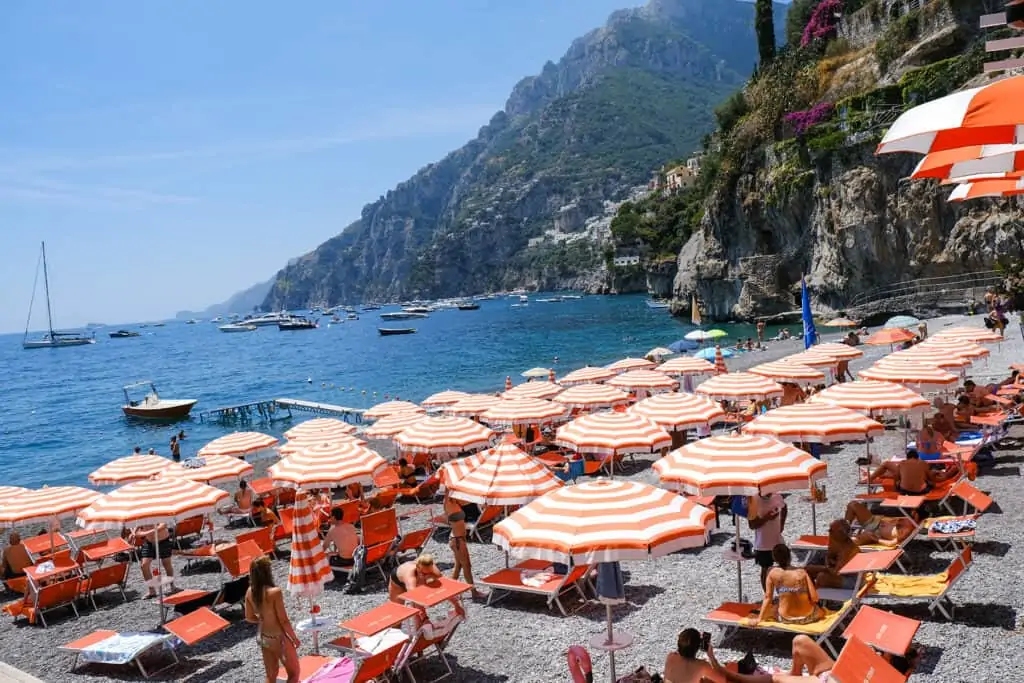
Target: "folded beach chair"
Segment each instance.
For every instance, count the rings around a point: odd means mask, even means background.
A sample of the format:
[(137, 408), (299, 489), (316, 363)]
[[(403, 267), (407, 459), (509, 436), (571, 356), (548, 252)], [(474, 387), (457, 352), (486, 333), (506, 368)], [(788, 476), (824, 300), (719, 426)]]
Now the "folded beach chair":
[(948, 596), (949, 591), (957, 581), (961, 579), (972, 564), (972, 552), (969, 546), (963, 549), (953, 560), (946, 571), (937, 574), (924, 576), (881, 573), (867, 575), (865, 599), (880, 597), (885, 598), (918, 601), (927, 601), (929, 612), (939, 611), (948, 621), (953, 619), (954, 605)]
[[(145, 679), (177, 665), (180, 661), (176, 649), (180, 644), (193, 645), (227, 627), (229, 622), (207, 609), (201, 609), (162, 625), (168, 633), (121, 633), (109, 630), (98, 630), (84, 637), (59, 647), (59, 649), (74, 653), (75, 657), (71, 669), (73, 673), (80, 662), (114, 665), (136, 665)], [(160, 669), (150, 672), (143, 663), (143, 658), (159, 649), (165, 650), (170, 654), (172, 661)]]
[(481, 535), (481, 531), (491, 527), (508, 511), (514, 510), (517, 506), (513, 507), (495, 506), (484, 506), (479, 517), (473, 522), (467, 522), (467, 538), (475, 539), (479, 542), (483, 542)]
[(116, 589), (120, 594), (123, 601), (127, 601), (125, 590), (129, 568), (129, 563), (125, 561), (98, 567), (89, 571), (81, 582), (80, 589), (81, 595), (88, 598), (94, 609), (97, 609), (95, 596), (98, 592), (108, 589)]
[(275, 548), (283, 541), (290, 541), (294, 531), (294, 507), (283, 507), (278, 509), (278, 516), (281, 522), (273, 527), (273, 540), (275, 544)]
[(567, 592), (576, 591), (582, 600), (586, 600), (586, 579), (590, 569), (590, 565), (580, 565), (570, 568), (567, 574), (555, 574), (551, 563), (538, 560), (527, 560), (512, 567), (498, 571), (477, 582), (491, 589), (487, 601), (489, 605), (513, 593), (524, 593), (546, 597), (548, 608), (556, 605), (563, 616), (567, 616), (567, 611), (560, 600)]
[(402, 558), (411, 555), (418, 556), (432, 537), (435, 526), (431, 525), (406, 532), (401, 535), (399, 543), (396, 550), (396, 556), (400, 562)]
[(273, 538), (274, 528), (269, 527), (261, 527), (252, 531), (241, 533), (236, 538), (236, 544), (242, 544), (247, 541), (251, 541), (260, 549), (261, 553), (276, 558), (276, 545)]
[(392, 560), (399, 543), (399, 531), (396, 511), (392, 509), (387, 509), (363, 516), (360, 521), (361, 543), (364, 550), (363, 555), (363, 570), (365, 576), (365, 571), (375, 567), (379, 570), (383, 579), (387, 580), (386, 568)]
[(37, 564), (54, 553), (68, 550), (68, 543), (62, 534), (54, 534), (51, 548), (51, 539), (49, 534), (42, 534), (29, 538), (23, 539), (22, 544), (28, 553), (31, 560), (34, 564)]
[(831, 669), (828, 680), (837, 683), (903, 683), (907, 680), (907, 676), (899, 672), (862, 640), (854, 636), (847, 641)]
[(214, 553), (220, 563), (222, 582), (220, 588), (213, 590), (186, 589), (164, 597), (161, 606), (166, 615), (172, 612), (188, 614), (203, 607), (215, 607), (221, 605), (234, 605), (242, 601), (249, 586), (249, 571), (252, 561), (264, 554), (252, 540), (222, 548)]
[(183, 520), (177, 523), (173, 530), (173, 539), (174, 543), (178, 549), (183, 549), (183, 544), (186, 540), (190, 541), (200, 539), (206, 527), (206, 518), (202, 515), (198, 515)]
[(428, 651), (433, 648), (447, 671), (429, 683), (434, 683), (448, 677), (454, 673), (444, 651), (459, 626), (466, 619), (463, 615), (452, 610), (444, 621), (438, 622), (428, 621), (419, 627), (395, 664), (395, 669), (406, 673), (413, 683), (418, 683), (411, 667), (425, 658)]

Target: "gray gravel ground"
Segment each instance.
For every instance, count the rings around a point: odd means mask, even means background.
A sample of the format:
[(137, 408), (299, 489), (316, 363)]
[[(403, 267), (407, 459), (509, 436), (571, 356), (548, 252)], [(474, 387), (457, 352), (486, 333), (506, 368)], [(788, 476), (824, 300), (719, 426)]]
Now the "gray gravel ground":
[[(998, 505), (982, 519), (975, 548), (976, 565), (954, 591), (955, 619), (951, 624), (932, 617), (922, 604), (891, 605), (892, 610), (924, 621), (917, 639), (927, 649), (922, 666), (911, 680), (973, 683), (1024, 680), (1021, 675), (1020, 584), (1024, 578), (1024, 545), (1017, 545), (1024, 519), (1019, 476), (1024, 453), (1016, 447), (998, 450), (995, 466), (983, 469), (977, 485), (992, 494)], [(478, 683), (503, 681), (529, 683), (568, 681), (565, 653), (569, 645), (584, 644), (603, 628), (604, 607), (592, 602), (566, 618), (547, 610), (539, 598), (511, 597), (490, 608), (478, 603), (469, 604), (469, 621), (461, 626), (448, 652), (458, 681)], [(708, 548), (626, 565), (628, 604), (614, 608), (616, 627), (635, 635), (636, 645), (618, 655), (619, 673), (643, 664), (657, 672), (681, 628), (700, 625), (700, 617), (723, 601), (736, 599), (735, 564), (722, 559), (722, 550), (733, 534), (731, 522), (724, 517)], [(55, 648), (95, 629), (150, 630), (158, 624), (155, 602), (141, 598), (145, 591), (138, 569), (133, 566), (127, 604), (110, 597), (102, 601), (99, 610), (83, 610), (79, 620), (54, 613), (48, 629), (0, 618), (0, 658), (47, 681), (106, 681), (138, 678), (137, 672), (92, 666), (69, 674), (72, 657)], [(244, 622), (239, 607), (223, 612), (232, 625), (219, 635), (184, 651), (184, 663), (155, 680), (210, 681), (263, 681), (262, 663), (255, 639), (255, 627)], [(818, 509), (819, 530), (839, 514), (855, 491), (855, 459), (864, 452), (860, 443), (827, 451), (829, 501)], [(324, 614), (341, 621), (386, 601), (386, 586), (378, 580), (362, 595), (348, 595), (332, 584), (320, 601)], [(735, 637), (718, 649), (721, 659), (736, 659), (753, 648), (761, 662), (787, 664), (789, 638), (760, 634)], [(991, 346), (992, 358), (975, 366), (977, 376), (1001, 375), (1008, 363), (1024, 361), (1024, 345), (1013, 327), (1006, 343)], [(952, 556), (917, 541), (909, 548), (913, 572), (940, 572)], [(502, 554), (491, 544), (472, 543), (471, 548), (475, 576), (481, 577), (504, 566)], [(729, 362), (732, 370), (786, 355), (802, 348), (800, 341), (772, 344), (768, 351), (743, 354)], [(791, 498), (786, 534), (789, 539), (811, 531), (810, 506)], [(181, 588), (213, 588), (219, 579), (215, 570), (180, 575), (184, 563), (175, 561)], [(743, 565), (743, 581), (751, 600), (761, 599), (756, 565), (749, 562)], [(879, 452), (889, 456), (901, 451), (902, 431), (891, 431), (876, 441)], [(656, 484), (648, 457), (629, 470), (629, 478)], [(451, 555), (443, 539), (428, 546), (444, 569), (450, 566)], [(593, 652), (596, 681), (608, 680), (607, 656)], [(284, 558), (274, 562), (278, 584), (286, 583), (288, 561)], [(432, 662), (416, 670), (422, 679), (435, 678), (441, 671)], [(950, 317), (929, 321), (933, 333), (964, 318)], [(870, 355), (852, 366), (855, 371), (888, 350), (864, 348)], [(303, 606), (288, 599), (293, 621), (303, 617)], [(311, 638), (303, 638), (300, 655), (312, 651)], [(1024, 440), (1024, 428), (1017, 428), (1010, 436)]]

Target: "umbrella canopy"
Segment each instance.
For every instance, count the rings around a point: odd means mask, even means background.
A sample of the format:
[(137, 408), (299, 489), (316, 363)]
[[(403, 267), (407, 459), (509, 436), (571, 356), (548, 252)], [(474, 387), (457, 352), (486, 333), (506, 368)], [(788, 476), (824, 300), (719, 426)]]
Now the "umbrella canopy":
[(278, 443), (278, 438), (257, 432), (237, 432), (215, 439), (204, 446), (196, 453), (200, 457), (205, 457), (211, 455), (219, 455), (242, 456), (270, 448)]
[(420, 404), (424, 407), (435, 407), (451, 405), (471, 395), (463, 391), (450, 390), (446, 390), (431, 395)]
[(282, 455), (288, 455), (309, 447), (324, 444), (329, 444), (348, 443), (356, 445), (366, 445), (366, 442), (357, 436), (350, 434), (343, 434), (336, 432), (321, 436), (311, 435), (296, 438), (291, 440), (279, 447), (278, 452)]
[(956, 384), (958, 380), (956, 375), (937, 368), (909, 361), (883, 359), (874, 365), (857, 373), (861, 379), (897, 383), (920, 392), (935, 391), (940, 391)]
[(909, 414), (921, 414), (928, 411), (931, 406), (928, 400), (906, 387), (889, 382), (871, 381), (855, 381), (834, 385), (812, 396), (808, 402), (815, 403), (824, 402), (838, 405), (870, 415)]
[(699, 348), (699, 344), (692, 340), (683, 339), (670, 343), (667, 348), (676, 353), (683, 353), (689, 351), (695, 350)]
[(815, 346), (808, 350), (791, 355), (781, 359), (781, 362), (794, 363), (817, 369), (824, 368), (832, 368), (838, 365), (839, 357), (828, 351), (820, 349), (820, 346)]
[(602, 382), (615, 376), (617, 372), (608, 368), (594, 367), (584, 367), (569, 373), (557, 381), (564, 387), (570, 387), (580, 385)]
[(526, 398), (539, 399), (550, 399), (562, 392), (566, 388), (559, 384), (549, 381), (533, 381), (518, 385), (509, 390), (505, 391), (501, 396), (506, 399), (522, 399)]
[(704, 341), (722, 338), (728, 336), (728, 333), (723, 330), (718, 329), (708, 330), (709, 331), (699, 330), (694, 330), (684, 335), (684, 339), (692, 341)]
[(394, 441), (399, 448), (407, 451), (434, 454), (455, 454), (487, 447), (495, 435), (493, 431), (482, 425), (466, 418), (446, 416), (426, 418), (417, 422), (395, 436)]
[(335, 418), (313, 418), (297, 425), (284, 433), (285, 438), (291, 440), (321, 438), (326, 440), (339, 435), (348, 435), (357, 432), (357, 427)]
[(732, 349), (726, 348), (712, 348), (708, 347), (695, 352), (692, 357), (711, 361), (715, 361), (717, 355), (720, 354), (724, 358), (731, 358), (736, 354)]
[(882, 326), (885, 328), (915, 328), (920, 324), (920, 320), (915, 317), (907, 315), (899, 315), (891, 318)]
[(955, 338), (956, 337), (931, 337), (912, 348), (920, 350), (927, 349), (973, 360), (991, 355), (989, 350), (976, 343)]
[(811, 483), (826, 476), (826, 465), (799, 448), (772, 438), (745, 434), (710, 437), (693, 442), (671, 452), (653, 464), (662, 482), (693, 495), (730, 495), (753, 496), (778, 492), (808, 489)]
[(172, 461), (157, 455), (130, 455), (113, 460), (90, 473), (88, 477), (91, 483), (98, 486), (107, 486), (118, 485), (148, 479), (165, 469)]
[(644, 356), (647, 360), (653, 360), (657, 361), (668, 356), (674, 355), (674, 351), (666, 347), (655, 347), (648, 351)]
[(534, 367), (521, 373), (521, 377), (532, 378), (545, 378), (549, 377), (552, 371), (550, 368)]
[(639, 414), (624, 412), (606, 412), (582, 416), (557, 429), (555, 442), (560, 446), (582, 453), (593, 453), (605, 455), (619, 455), (654, 452), (671, 446), (672, 440), (670, 434), (658, 424)]
[(481, 414), (480, 420), (492, 426), (506, 427), (549, 424), (566, 418), (568, 410), (564, 405), (541, 399), (529, 398), (502, 400)]
[(398, 400), (392, 400), (380, 403), (366, 410), (363, 415), (366, 419), (378, 419), (402, 412), (419, 409), (421, 407), (408, 401)]
[(716, 346), (715, 349), (714, 364), (715, 370), (717, 375), (726, 374), (728, 371), (722, 349), (720, 346)]
[(719, 404), (704, 398), (689, 394), (669, 393), (649, 397), (630, 407), (630, 412), (646, 418), (670, 431), (683, 431), (700, 427), (706, 427), (722, 421), (726, 414)]
[(369, 439), (390, 439), (415, 424), (427, 418), (423, 411), (418, 410), (392, 414), (379, 420), (364, 430), (363, 435)]
[(822, 324), (829, 327), (839, 327), (843, 328), (850, 327), (857, 327), (858, 323), (847, 318), (841, 317), (837, 317)]
[(318, 527), (307, 496), (300, 493), (295, 502), (287, 591), (293, 595), (314, 599), (322, 593), (326, 583), (332, 581), (334, 577), (318, 533)]
[(497, 446), (469, 457), (446, 463), (442, 468), (441, 479), (446, 489), (459, 501), (492, 506), (515, 506), (524, 505), (563, 486), (562, 482), (539, 460), (527, 454), (512, 441), (508, 440)]
[(357, 483), (367, 486), (372, 485), (374, 475), (389, 467), (387, 461), (376, 452), (367, 448), (351, 444), (325, 444), (305, 449), (282, 459), (267, 470), (275, 486), (304, 489), (335, 488)]
[(516, 556), (529, 557), (567, 564), (588, 564), (659, 557), (682, 549), (705, 546), (714, 518), (713, 512), (669, 491), (637, 482), (600, 480), (564, 487), (539, 498), (521, 508), (494, 527), (493, 543)]
[(79, 511), (87, 507), (102, 496), (100, 492), (73, 486), (45, 487), (40, 489), (26, 491), (6, 500), (0, 507), (0, 528), (6, 528), (74, 517)]
[(822, 402), (797, 404), (774, 409), (758, 417), (744, 426), (742, 431), (747, 434), (772, 437), (782, 441), (798, 443), (817, 443), (826, 444), (850, 441), (862, 441), (870, 437), (881, 436), (884, 432), (884, 426), (856, 411), (832, 404)]
[(638, 358), (628, 357), (608, 365), (607, 369), (615, 371), (617, 373), (622, 373), (628, 371), (642, 369), (649, 369), (655, 367), (656, 363), (645, 358)]
[(700, 358), (690, 357), (679, 357), (668, 360), (658, 367), (658, 371), (671, 376), (688, 376), (711, 375), (715, 374), (715, 366), (706, 360)]
[(639, 369), (627, 371), (609, 380), (607, 385), (629, 390), (643, 390), (649, 393), (672, 391), (678, 387), (678, 381), (659, 371)]
[(786, 362), (778, 361), (766, 363), (752, 367), (747, 372), (778, 381), (804, 385), (811, 385), (825, 382), (824, 373), (811, 367), (794, 362)]
[(29, 492), (29, 489), (17, 486), (0, 486), (0, 507), (12, 500), (16, 497)]
[(907, 361), (955, 372), (959, 372), (971, 365), (973, 361), (968, 358), (949, 353), (937, 348), (930, 348), (917, 345), (909, 349), (892, 353), (880, 362), (899, 361)]
[(614, 387), (596, 384), (584, 384), (572, 387), (557, 395), (553, 400), (573, 409), (594, 410), (613, 407), (619, 405), (623, 405), (629, 402), (630, 398), (627, 393)]
[(233, 456), (213, 455), (198, 459), (167, 463), (161, 476), (181, 478), (214, 486), (237, 481), (251, 476), (254, 471), (253, 465)]
[(939, 179), (957, 179), (997, 173), (1008, 173), (1024, 170), (1024, 145), (1005, 145), (995, 144), (963, 147), (927, 154), (919, 163), (910, 177), (914, 179), (932, 178)]
[(212, 514), (220, 502), (229, 497), (228, 492), (197, 482), (171, 477), (158, 477), (127, 484), (96, 500), (79, 512), (77, 523), (84, 528), (119, 529), (132, 526), (144, 526), (165, 523), (171, 525), (191, 517)]
[(859, 358), (864, 355), (863, 351), (845, 344), (832, 342), (834, 343), (825, 343), (817, 345), (813, 349), (813, 353), (835, 358), (839, 360), (851, 360)]
[(784, 389), (776, 382), (761, 376), (744, 372), (716, 376), (702, 383), (696, 388), (695, 393), (716, 400), (758, 400), (782, 397)]
[(997, 144), (1016, 144), (1024, 142), (1024, 130), (1018, 103), (1024, 100), (1024, 76), (1016, 76), (992, 82), (983, 86), (953, 93), (910, 109), (901, 115), (888, 130), (877, 148), (877, 154), (897, 152), (913, 152), (924, 154), (976, 145)]
[(1003, 338), (996, 333), (984, 328), (976, 327), (956, 327), (947, 329), (937, 333), (927, 341), (934, 341), (940, 339), (951, 339), (979, 343), (1002, 342)]
[(1024, 194), (1024, 178), (984, 178), (958, 184), (946, 199), (950, 202), (956, 202), (988, 197), (1006, 197)]
[(910, 331), (900, 328), (884, 328), (868, 336), (864, 341), (865, 344), (874, 345), (891, 345), (908, 341), (913, 340), (916, 335)]
[(455, 403), (444, 408), (444, 412), (447, 414), (460, 417), (474, 417), (482, 413), (501, 402), (501, 397), (488, 394), (477, 394), (468, 396)]

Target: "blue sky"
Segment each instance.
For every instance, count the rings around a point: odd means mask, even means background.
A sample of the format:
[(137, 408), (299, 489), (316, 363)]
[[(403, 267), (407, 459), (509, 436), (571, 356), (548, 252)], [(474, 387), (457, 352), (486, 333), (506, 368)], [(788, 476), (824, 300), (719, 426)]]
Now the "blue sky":
[[(602, 24), (612, 10), (637, 4), (640, 0), (373, 0), (312, 0), (288, 4), (266, 0), (180, 0), (172, 2), (5, 0), (0, 13), (0, 181), (0, 332), (23, 330), (41, 239), (47, 242), (55, 317), (60, 326), (153, 319), (207, 306), (273, 274), (287, 259), (312, 249), (356, 218), (363, 205), (467, 140), (500, 108), (514, 83), (562, 54), (572, 39)], [(33, 327), (43, 322), (37, 307)]]

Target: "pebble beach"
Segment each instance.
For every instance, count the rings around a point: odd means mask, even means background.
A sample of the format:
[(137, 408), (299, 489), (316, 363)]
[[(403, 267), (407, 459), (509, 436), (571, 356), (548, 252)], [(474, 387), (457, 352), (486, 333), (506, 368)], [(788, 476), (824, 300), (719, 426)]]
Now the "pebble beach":
[[(923, 661), (910, 681), (975, 682), (1020, 680), (1021, 610), (1024, 604), (1024, 545), (1020, 541), (1024, 510), (1020, 504), (1020, 468), (1024, 455), (1024, 426), (1015, 426), (995, 455), (995, 464), (981, 468), (976, 485), (995, 499), (995, 506), (979, 520), (973, 567), (950, 595), (957, 608), (952, 623), (929, 613), (923, 603), (890, 603), (882, 608), (923, 621), (916, 640), (924, 649)], [(707, 547), (642, 562), (624, 563), (627, 604), (614, 607), (615, 628), (634, 635), (634, 645), (616, 655), (619, 676), (642, 665), (658, 673), (681, 628), (712, 630), (719, 660), (732, 661), (752, 649), (760, 663), (788, 666), (790, 636), (745, 632), (720, 644), (717, 632), (701, 624), (700, 617), (724, 601), (736, 600), (736, 564), (722, 557), (736, 530), (725, 515)], [(583, 645), (604, 627), (605, 607), (597, 602), (566, 604), (574, 610), (568, 617), (547, 609), (540, 597), (513, 595), (492, 606), (467, 600), (468, 621), (460, 626), (447, 652), (457, 682), (563, 683), (569, 679), (565, 653), (571, 645)], [(70, 673), (73, 657), (56, 648), (96, 629), (147, 631), (159, 626), (156, 601), (143, 599), (146, 589), (136, 565), (131, 566), (127, 603), (111, 592), (98, 599), (99, 609), (82, 609), (80, 618), (53, 611), (48, 629), (0, 616), (0, 659), (45, 681), (106, 681), (139, 680), (138, 670), (91, 665)], [(182, 663), (152, 680), (260, 682), (265, 677), (254, 625), (245, 623), (240, 605), (220, 612), (232, 624), (219, 634), (182, 651)], [(828, 501), (817, 506), (817, 526), (820, 534), (858, 491), (856, 459), (865, 452), (862, 442), (826, 447)], [(370, 574), (365, 592), (348, 595), (339, 583), (330, 583), (319, 601), (323, 616), (336, 623), (384, 603), (388, 589), (379, 574)], [(988, 381), (1003, 379), (1008, 364), (1024, 360), (1024, 344), (1015, 324), (1010, 326), (1005, 343), (986, 345), (992, 356), (973, 365), (971, 376)], [(913, 542), (907, 548), (908, 571), (918, 574), (941, 572), (953, 556), (925, 542)], [(801, 351), (802, 341), (771, 342), (767, 350), (739, 354), (727, 362), (731, 372)], [(490, 543), (471, 542), (470, 547), (474, 577), (481, 578), (506, 566), (502, 552)], [(220, 576), (212, 564), (185, 573), (183, 558), (174, 559), (179, 588), (216, 588)], [(811, 506), (791, 494), (785, 536), (789, 540), (812, 531)], [(640, 456), (618, 476), (657, 485), (652, 456)], [(873, 450), (886, 459), (902, 452), (905, 444), (902, 429), (894, 429), (874, 441)], [(749, 561), (742, 563), (743, 585), (750, 601), (761, 600), (757, 565)], [(949, 316), (927, 321), (930, 334), (953, 325), (981, 325), (981, 317)], [(450, 570), (452, 558), (445, 537), (439, 534), (427, 546), (445, 572)], [(432, 680), (444, 672), (436, 658), (429, 658), (415, 667), (418, 680)], [(888, 348), (862, 347), (866, 356), (850, 364), (853, 374), (889, 352)], [(608, 656), (592, 651), (595, 681), (608, 681)], [(287, 551), (273, 563), (278, 586), (287, 584)], [(293, 622), (306, 617), (306, 604), (290, 597), (286, 599)], [(217, 517), (215, 538), (222, 539), (245, 529), (224, 529), (225, 520)], [(300, 655), (312, 653), (312, 636), (301, 637)], [(274, 460), (255, 461), (258, 476)], [(823, 330), (826, 342), (839, 339)], [(751, 537), (743, 522), (742, 536)], [(6, 593), (4, 603), (16, 597)]]

